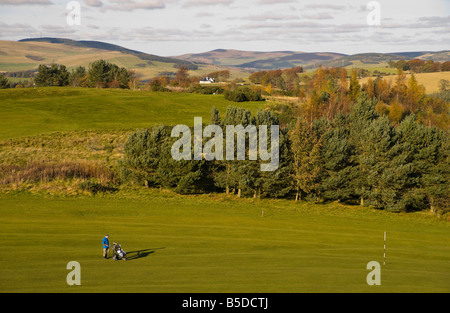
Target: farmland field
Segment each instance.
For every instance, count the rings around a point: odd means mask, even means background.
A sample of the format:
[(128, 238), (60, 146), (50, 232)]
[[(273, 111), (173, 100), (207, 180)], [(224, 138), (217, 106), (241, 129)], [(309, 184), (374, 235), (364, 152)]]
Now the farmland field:
[[(418, 83), (424, 86), (426, 94), (430, 94), (432, 93), (439, 92), (439, 84), (440, 80), (450, 80), (450, 72), (436, 72), (434, 73), (420, 73), (414, 74), (415, 78), (416, 78)], [(384, 78), (394, 86), (397, 75), (393, 75), (384, 77)], [(360, 80), (360, 84), (365, 84), (370, 78), (364, 78)], [(410, 79), (411, 74), (405, 74), (406, 80)]]

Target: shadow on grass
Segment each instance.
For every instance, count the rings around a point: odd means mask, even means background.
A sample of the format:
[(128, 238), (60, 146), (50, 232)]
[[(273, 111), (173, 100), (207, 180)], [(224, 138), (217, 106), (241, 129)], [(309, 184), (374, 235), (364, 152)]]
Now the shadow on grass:
[(158, 250), (165, 249), (165, 247), (161, 247), (163, 248), (155, 248), (139, 250), (135, 251), (131, 251), (127, 252), (127, 256), (126, 254), (127, 261), (130, 260), (134, 260), (147, 257), (149, 255), (155, 253), (155, 250)]

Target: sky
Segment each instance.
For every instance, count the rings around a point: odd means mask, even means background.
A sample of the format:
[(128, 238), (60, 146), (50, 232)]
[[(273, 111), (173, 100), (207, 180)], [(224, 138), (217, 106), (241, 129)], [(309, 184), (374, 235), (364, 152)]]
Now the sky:
[[(75, 0), (75, 6), (67, 6), (70, 1), (56, 0), (0, 0), (0, 40), (18, 40), (26, 38), (47, 37), (69, 38), (75, 40), (98, 40), (161, 56), (175, 56), (187, 53), (198, 53), (219, 49), (232, 49), (254, 51), (334, 52), (348, 54), (375, 52), (433, 51), (450, 50), (450, 0), (341, 0), (166, 0)], [(79, 25), (75, 22), (74, 16), (79, 16)]]

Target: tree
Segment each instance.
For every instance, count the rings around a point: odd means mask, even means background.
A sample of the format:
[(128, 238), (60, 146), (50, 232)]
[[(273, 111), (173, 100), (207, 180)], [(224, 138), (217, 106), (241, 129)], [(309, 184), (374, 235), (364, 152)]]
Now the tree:
[(416, 113), (418, 109), (419, 105), (419, 104), (423, 99), (425, 96), (425, 89), (423, 85), (419, 85), (416, 79), (414, 74), (413, 73), (408, 81), (407, 86), (407, 88), (405, 94), (405, 104), (406, 108), (409, 113)]
[(361, 87), (359, 84), (357, 75), (357, 71), (354, 69), (352, 69), (350, 78), (349, 95), (350, 99), (354, 101), (356, 101), (360, 91)]
[(302, 199), (302, 194), (310, 194), (317, 186), (317, 181), (321, 168), (320, 155), (320, 151), (322, 144), (322, 138), (317, 133), (313, 127), (312, 123), (309, 123), (303, 119), (299, 118), (290, 134), (292, 145), (293, 178), (295, 186), (296, 194), (295, 200), (297, 201)]
[[(278, 146), (278, 155), (279, 159), (278, 163), (278, 167), (275, 171), (269, 172), (259, 172), (258, 174), (260, 178), (256, 185), (254, 196), (277, 198), (285, 197), (292, 191), (292, 156), (291, 151), (292, 145), (288, 133), (288, 129), (282, 128), (280, 127)], [(280, 126), (280, 121), (278, 115), (267, 110), (259, 109), (255, 116), (254, 123), (261, 132), (261, 126), (266, 126), (268, 131), (267, 137), (268, 141), (267, 143), (268, 147), (272, 147), (271, 136), (271, 126), (276, 125)], [(258, 161), (258, 171), (260, 168), (261, 161)]]
[(326, 200), (337, 201), (346, 201), (356, 198), (355, 185), (355, 178), (357, 174), (356, 151), (354, 144), (350, 137), (351, 133), (350, 129), (351, 125), (350, 115), (338, 114), (328, 128), (323, 137), (323, 143), (321, 150), (322, 170), (320, 176), (320, 187), (322, 197)]
[(129, 180), (143, 184), (148, 187), (161, 184), (161, 179), (157, 175), (163, 144), (167, 140), (168, 136), (163, 125), (156, 125), (152, 130), (146, 129), (140, 129), (130, 135), (124, 146), (124, 159), (120, 162), (122, 176), (125, 180)]
[(67, 70), (66, 66), (62, 65), (52, 64), (50, 68), (45, 65), (39, 65), (38, 69), (38, 73), (35, 78), (35, 82), (37, 86), (42, 86), (40, 87), (49, 86), (67, 86), (69, 83), (69, 74)]
[(141, 82), (141, 81), (136, 73), (136, 71), (134, 70), (128, 70), (128, 74), (129, 80), (128, 84), (129, 88), (133, 90), (137, 90), (138, 89)]
[(10, 87), (10, 84), (8, 79), (4, 76), (0, 74), (0, 89), (5, 89)]
[(395, 96), (395, 100), (399, 103), (404, 99), (406, 93), (407, 87), (405, 81), (406, 81), (406, 77), (402, 69), (400, 68), (399, 67), (393, 90)]
[(87, 85), (87, 75), (85, 67), (81, 66), (78, 67), (72, 70), (69, 76), (69, 84), (73, 86), (74, 87), (86, 87)]
[(374, 102), (365, 97), (360, 97), (352, 115), (351, 137), (356, 149), (356, 163), (357, 175), (354, 176), (355, 192), (361, 200), (361, 205), (367, 205), (379, 209), (383, 209), (391, 211), (406, 211), (413, 206), (412, 194), (414, 189), (415, 177), (410, 151), (401, 139), (401, 135), (391, 123), (387, 117), (379, 117), (374, 108)]
[(189, 161), (183, 160), (177, 161), (172, 158), (171, 151), (175, 138), (170, 138), (162, 144), (159, 159), (158, 167), (156, 175), (158, 178), (162, 187), (169, 188), (180, 194), (196, 194), (214, 191), (214, 184), (210, 172), (210, 163), (204, 160), (198, 161), (193, 160)]
[(173, 84), (176, 86), (183, 87), (187, 87), (189, 84), (189, 76), (188, 71), (189, 71), (187, 67), (183, 65), (179, 67), (175, 77), (173, 81)]
[(447, 62), (443, 62), (441, 65), (441, 71), (450, 71), (450, 61), (445, 61)]
[(401, 124), (399, 128), (400, 138), (404, 150), (408, 152), (411, 162), (413, 176), (415, 180), (413, 186), (404, 197), (407, 202), (409, 210), (415, 210), (429, 207), (432, 213), (436, 213), (440, 210), (448, 210), (450, 190), (449, 183), (450, 173), (449, 144), (448, 139), (443, 131), (433, 127), (427, 127), (415, 121), (415, 116), (410, 114)]
[(88, 76), (89, 82), (91, 87), (104, 88), (129, 88), (130, 74), (126, 68), (120, 68), (116, 65), (108, 62), (104, 60), (98, 60), (89, 64)]
[(224, 98), (227, 100), (235, 102), (260, 101), (264, 101), (264, 99), (262, 96), (260, 91), (254, 91), (251, 89), (247, 87), (242, 87), (244, 88), (237, 88), (225, 91), (224, 94)]
[(354, 180), (355, 188), (354, 192), (359, 197), (361, 205), (364, 205), (364, 199), (367, 198), (367, 192), (371, 186), (367, 176), (368, 168), (363, 161), (364, 155), (364, 149), (368, 139), (362, 135), (369, 124), (379, 117), (379, 116), (375, 109), (376, 104), (373, 99), (368, 99), (367, 93), (363, 92), (359, 96), (357, 101), (354, 106), (350, 115), (351, 124), (350, 131), (350, 137), (351, 143), (355, 148), (356, 159), (355, 162), (357, 166), (355, 169)]
[(411, 71), (416, 73), (420, 73), (422, 72), (425, 65), (425, 61), (418, 59), (414, 59), (407, 61), (408, 66)]
[(441, 79), (439, 82), (439, 91), (443, 92), (444, 91), (448, 91), (446, 90), (450, 89), (450, 81), (445, 79)]

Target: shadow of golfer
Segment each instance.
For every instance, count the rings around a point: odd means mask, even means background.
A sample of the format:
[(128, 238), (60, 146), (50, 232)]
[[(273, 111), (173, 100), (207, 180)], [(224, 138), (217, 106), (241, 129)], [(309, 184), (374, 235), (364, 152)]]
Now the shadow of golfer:
[(155, 250), (158, 250), (165, 249), (165, 247), (161, 247), (163, 248), (158, 248), (146, 249), (134, 251), (129, 251), (126, 256), (127, 260), (134, 260), (146, 257), (151, 254), (155, 253)]

